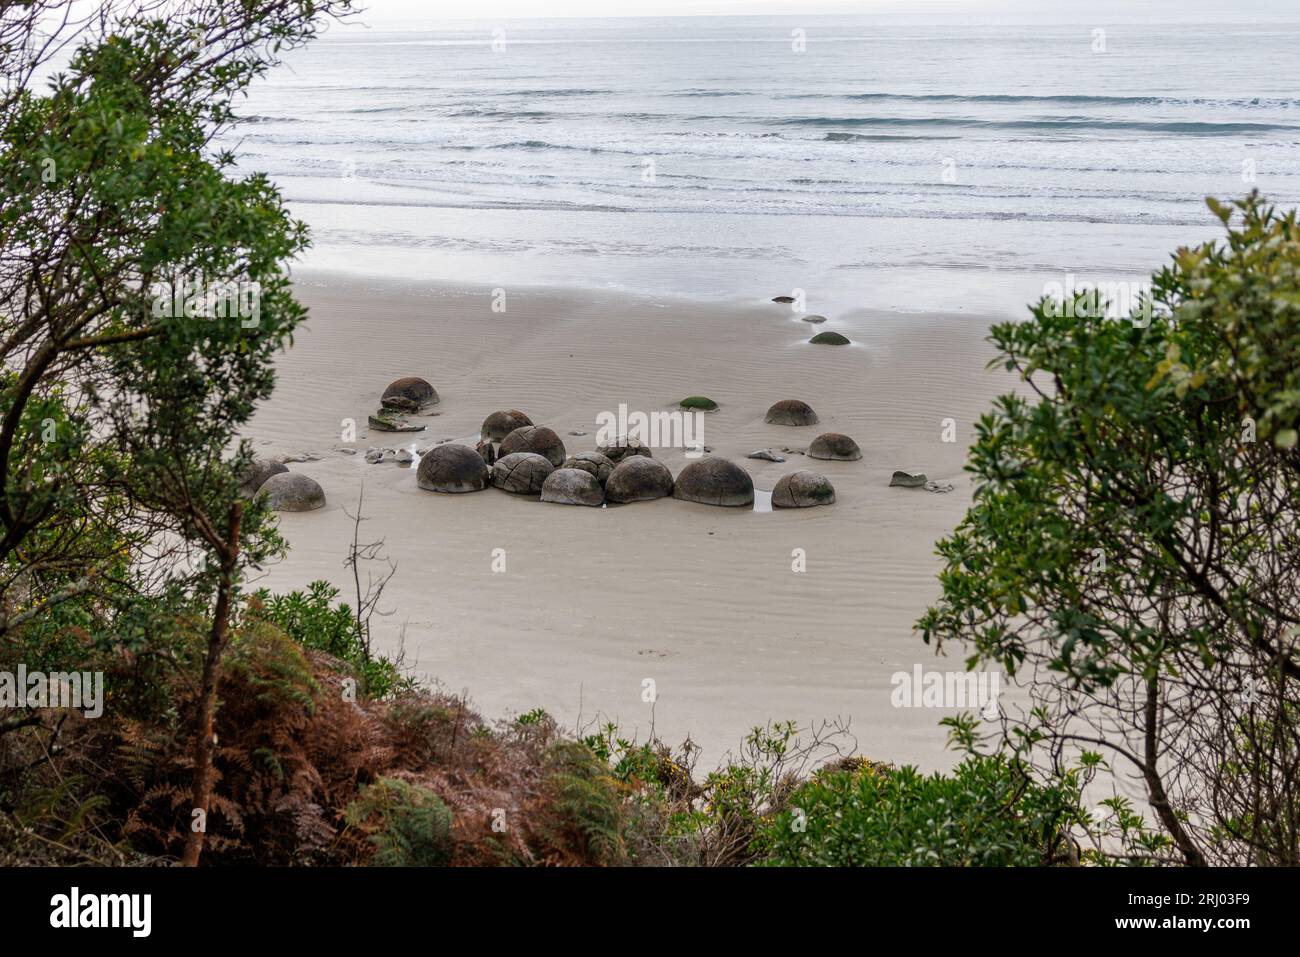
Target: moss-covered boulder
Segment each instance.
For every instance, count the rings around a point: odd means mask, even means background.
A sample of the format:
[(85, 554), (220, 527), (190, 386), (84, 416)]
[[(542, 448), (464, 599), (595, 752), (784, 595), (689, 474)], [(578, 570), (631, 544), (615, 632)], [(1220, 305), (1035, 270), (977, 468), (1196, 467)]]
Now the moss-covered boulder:
[(833, 504), (835, 500), (835, 489), (826, 477), (810, 470), (798, 470), (782, 477), (776, 484), (772, 493), (772, 508), (799, 508)]
[(482, 439), (493, 442), (500, 442), (511, 432), (517, 429), (530, 426), (534, 424), (526, 414), (518, 410), (503, 410), (494, 412), (487, 416), (482, 424), (480, 434)]
[(605, 492), (596, 476), (585, 470), (573, 468), (561, 468), (553, 471), (546, 477), (541, 489), (541, 501), (560, 504), (598, 507), (605, 502)]
[(409, 376), (392, 381), (381, 396), (381, 406), (399, 412), (415, 412), (439, 403), (440, 398), (432, 385), (421, 377)]
[(498, 450), (498, 456), (504, 457), (517, 452), (529, 452), (541, 455), (550, 461), (554, 468), (562, 465), (566, 457), (565, 447), (559, 436), (551, 428), (529, 425), (512, 430), (502, 441)]
[(278, 511), (298, 512), (319, 509), (326, 504), (325, 494), (318, 483), (306, 475), (286, 471), (270, 476), (257, 493), (266, 496), (271, 509)]
[(851, 340), (837, 332), (831, 331), (826, 331), (813, 336), (809, 341), (813, 344), (840, 345), (850, 344)]
[(808, 426), (817, 424), (819, 420), (814, 410), (805, 401), (794, 399), (786, 399), (774, 403), (766, 413), (765, 422), (769, 424), (777, 424), (791, 426)]
[(494, 463), (491, 470), (491, 481), (494, 486), (502, 490), (518, 494), (539, 494), (545, 480), (554, 469), (552, 463), (542, 455), (530, 452), (515, 452), (503, 456)]
[(852, 438), (839, 433), (829, 432), (818, 436), (810, 445), (807, 453), (810, 457), (823, 460), (855, 461), (862, 459), (862, 453), (856, 442)]
[(671, 494), (674, 485), (672, 474), (664, 464), (654, 459), (638, 455), (633, 455), (616, 465), (605, 485), (606, 498), (612, 503), (626, 503), (658, 499)]
[(679, 406), (684, 409), (703, 411), (715, 411), (718, 407), (718, 403), (710, 398), (703, 396), (688, 396), (680, 401)]
[(477, 451), (466, 446), (450, 443), (435, 447), (421, 458), (417, 471), (417, 482), (420, 488), (436, 492), (451, 493), (462, 493), (482, 490), (487, 487), (489, 479), (489, 468)]
[(560, 468), (567, 469), (579, 469), (588, 472), (593, 475), (603, 487), (615, 467), (615, 463), (599, 452), (581, 452), (566, 459)]
[(754, 499), (754, 488), (752, 479), (744, 468), (723, 458), (706, 458), (688, 464), (679, 474), (674, 484), (673, 498), (710, 505), (734, 507), (752, 506)]

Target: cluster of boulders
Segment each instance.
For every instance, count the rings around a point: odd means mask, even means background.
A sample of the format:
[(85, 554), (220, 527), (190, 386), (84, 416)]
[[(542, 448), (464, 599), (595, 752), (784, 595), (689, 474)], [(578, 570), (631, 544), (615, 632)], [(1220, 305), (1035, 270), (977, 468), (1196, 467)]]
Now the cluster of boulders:
[[(495, 411), (483, 421), (477, 447), (447, 443), (428, 450), (420, 460), (416, 479), (422, 489), (450, 494), (483, 490), (490, 485), (513, 494), (538, 496), (542, 502), (593, 507), (649, 501), (670, 496), (681, 500), (726, 507), (751, 507), (755, 501), (753, 480), (743, 467), (723, 458), (706, 458), (688, 463), (675, 478), (666, 465), (653, 457), (651, 450), (635, 438), (621, 437), (612, 444), (569, 456), (560, 435), (548, 427), (535, 425), (523, 411)], [(807, 469), (783, 477), (772, 492), (774, 508), (796, 508), (834, 503), (834, 488), (826, 477)], [(817, 458), (848, 461), (862, 458), (854, 441), (837, 433), (826, 433), (814, 440), (808, 454)], [(768, 410), (767, 422), (788, 425), (817, 424), (816, 413), (801, 400), (782, 400)]]

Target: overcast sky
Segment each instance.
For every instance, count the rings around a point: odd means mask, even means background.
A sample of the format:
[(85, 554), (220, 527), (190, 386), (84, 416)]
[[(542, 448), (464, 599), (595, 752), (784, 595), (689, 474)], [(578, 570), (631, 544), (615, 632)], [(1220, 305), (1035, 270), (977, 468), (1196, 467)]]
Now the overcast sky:
[(360, 0), (364, 21), (378, 25), (400, 21), (436, 19), (501, 19), (517, 17), (748, 15), (880, 14), (907, 15), (952, 15), (1008, 17), (1031, 21), (1078, 22), (1167, 20), (1174, 22), (1228, 20), (1300, 20), (1299, 0), (473, 0), (469, 3), (440, 0)]

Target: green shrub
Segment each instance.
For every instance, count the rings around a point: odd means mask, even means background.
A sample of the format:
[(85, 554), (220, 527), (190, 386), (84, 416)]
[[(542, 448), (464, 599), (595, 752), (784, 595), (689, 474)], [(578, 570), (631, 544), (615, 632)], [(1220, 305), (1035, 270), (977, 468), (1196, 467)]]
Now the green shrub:
[(406, 684), (396, 663), (383, 656), (370, 656), (358, 633), (356, 618), (349, 604), (333, 602), (340, 592), (326, 581), (315, 581), (310, 584), (306, 592), (294, 591), (281, 595), (273, 595), (263, 589), (255, 594), (257, 603), (250, 614), (276, 625), (293, 639), (308, 649), (322, 651), (350, 665), (356, 673), (365, 694), (373, 698), (384, 698), (404, 688)]
[(996, 757), (970, 756), (949, 775), (936, 773), (926, 776), (911, 766), (895, 770), (868, 763), (859, 769), (821, 772), (790, 795), (788, 808), (770, 820), (764, 837), (767, 865), (784, 866), (1037, 866), (1063, 856), (1068, 844), (1063, 830), (1077, 819), (1077, 792), (1068, 785), (1048, 789), (1031, 783), (1017, 768)]

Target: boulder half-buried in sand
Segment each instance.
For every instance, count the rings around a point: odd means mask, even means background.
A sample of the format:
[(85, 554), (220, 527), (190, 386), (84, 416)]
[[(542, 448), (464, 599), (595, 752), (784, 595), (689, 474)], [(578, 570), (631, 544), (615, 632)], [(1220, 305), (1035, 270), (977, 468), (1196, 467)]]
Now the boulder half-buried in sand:
[(547, 427), (525, 426), (511, 431), (502, 441), (498, 450), (498, 457), (504, 457), (516, 452), (532, 452), (543, 456), (555, 467), (561, 466), (566, 457), (566, 451), (562, 441), (554, 431)]
[(792, 426), (808, 426), (817, 424), (819, 420), (814, 410), (805, 401), (794, 399), (786, 399), (774, 403), (767, 412), (765, 419), (766, 424), (776, 424)]
[(500, 442), (511, 432), (517, 429), (530, 426), (534, 424), (526, 414), (518, 410), (504, 410), (491, 413), (484, 421), (481, 427), (481, 438), (493, 442)]
[(473, 449), (459, 444), (445, 444), (434, 448), (421, 458), (417, 471), (417, 482), (421, 488), (435, 492), (460, 493), (483, 490), (489, 482), (489, 469), (483, 458)]
[(553, 471), (546, 477), (541, 490), (541, 501), (560, 504), (597, 507), (603, 504), (605, 499), (605, 492), (596, 476), (585, 470), (574, 468), (561, 468)]
[(798, 470), (782, 477), (776, 484), (772, 493), (772, 508), (799, 508), (833, 504), (835, 500), (835, 490), (826, 477), (810, 470)]
[(254, 495), (271, 476), (278, 474), (286, 473), (290, 470), (282, 463), (266, 459), (254, 460), (242, 476), (240, 488), (241, 494), (247, 497)]
[(809, 457), (824, 460), (855, 461), (862, 459), (862, 453), (856, 442), (848, 436), (839, 433), (829, 432), (818, 436), (810, 445), (807, 453)]
[(627, 503), (657, 499), (669, 495), (673, 488), (673, 477), (667, 467), (657, 460), (634, 454), (618, 464), (610, 475), (605, 487), (607, 499), (615, 503)]
[(603, 487), (616, 465), (605, 456), (597, 452), (581, 452), (566, 459), (562, 465), (561, 469), (577, 469), (586, 471), (593, 475)]
[(505, 491), (521, 494), (539, 494), (544, 482), (554, 469), (552, 463), (542, 455), (530, 452), (515, 452), (503, 456), (494, 463), (491, 470), (491, 481), (494, 486)]
[(826, 331), (816, 335), (809, 340), (811, 344), (841, 345), (850, 344), (851, 340), (839, 333), (832, 331)]
[(720, 458), (708, 458), (690, 463), (679, 474), (674, 484), (673, 498), (710, 505), (736, 507), (752, 505), (754, 500), (754, 488), (752, 479), (744, 468), (728, 460)]
[(409, 376), (392, 381), (381, 396), (381, 406), (401, 412), (414, 412), (436, 404), (440, 401), (438, 394), (432, 385), (421, 377)]
[(625, 436), (619, 436), (612, 445), (598, 447), (596, 451), (603, 455), (616, 464), (627, 458), (635, 456), (652, 457), (650, 449), (641, 443), (639, 439)]
[(272, 510), (293, 512), (314, 510), (323, 507), (326, 503), (324, 491), (319, 484), (306, 475), (286, 471), (271, 476), (261, 487), (258, 494), (265, 495)]

